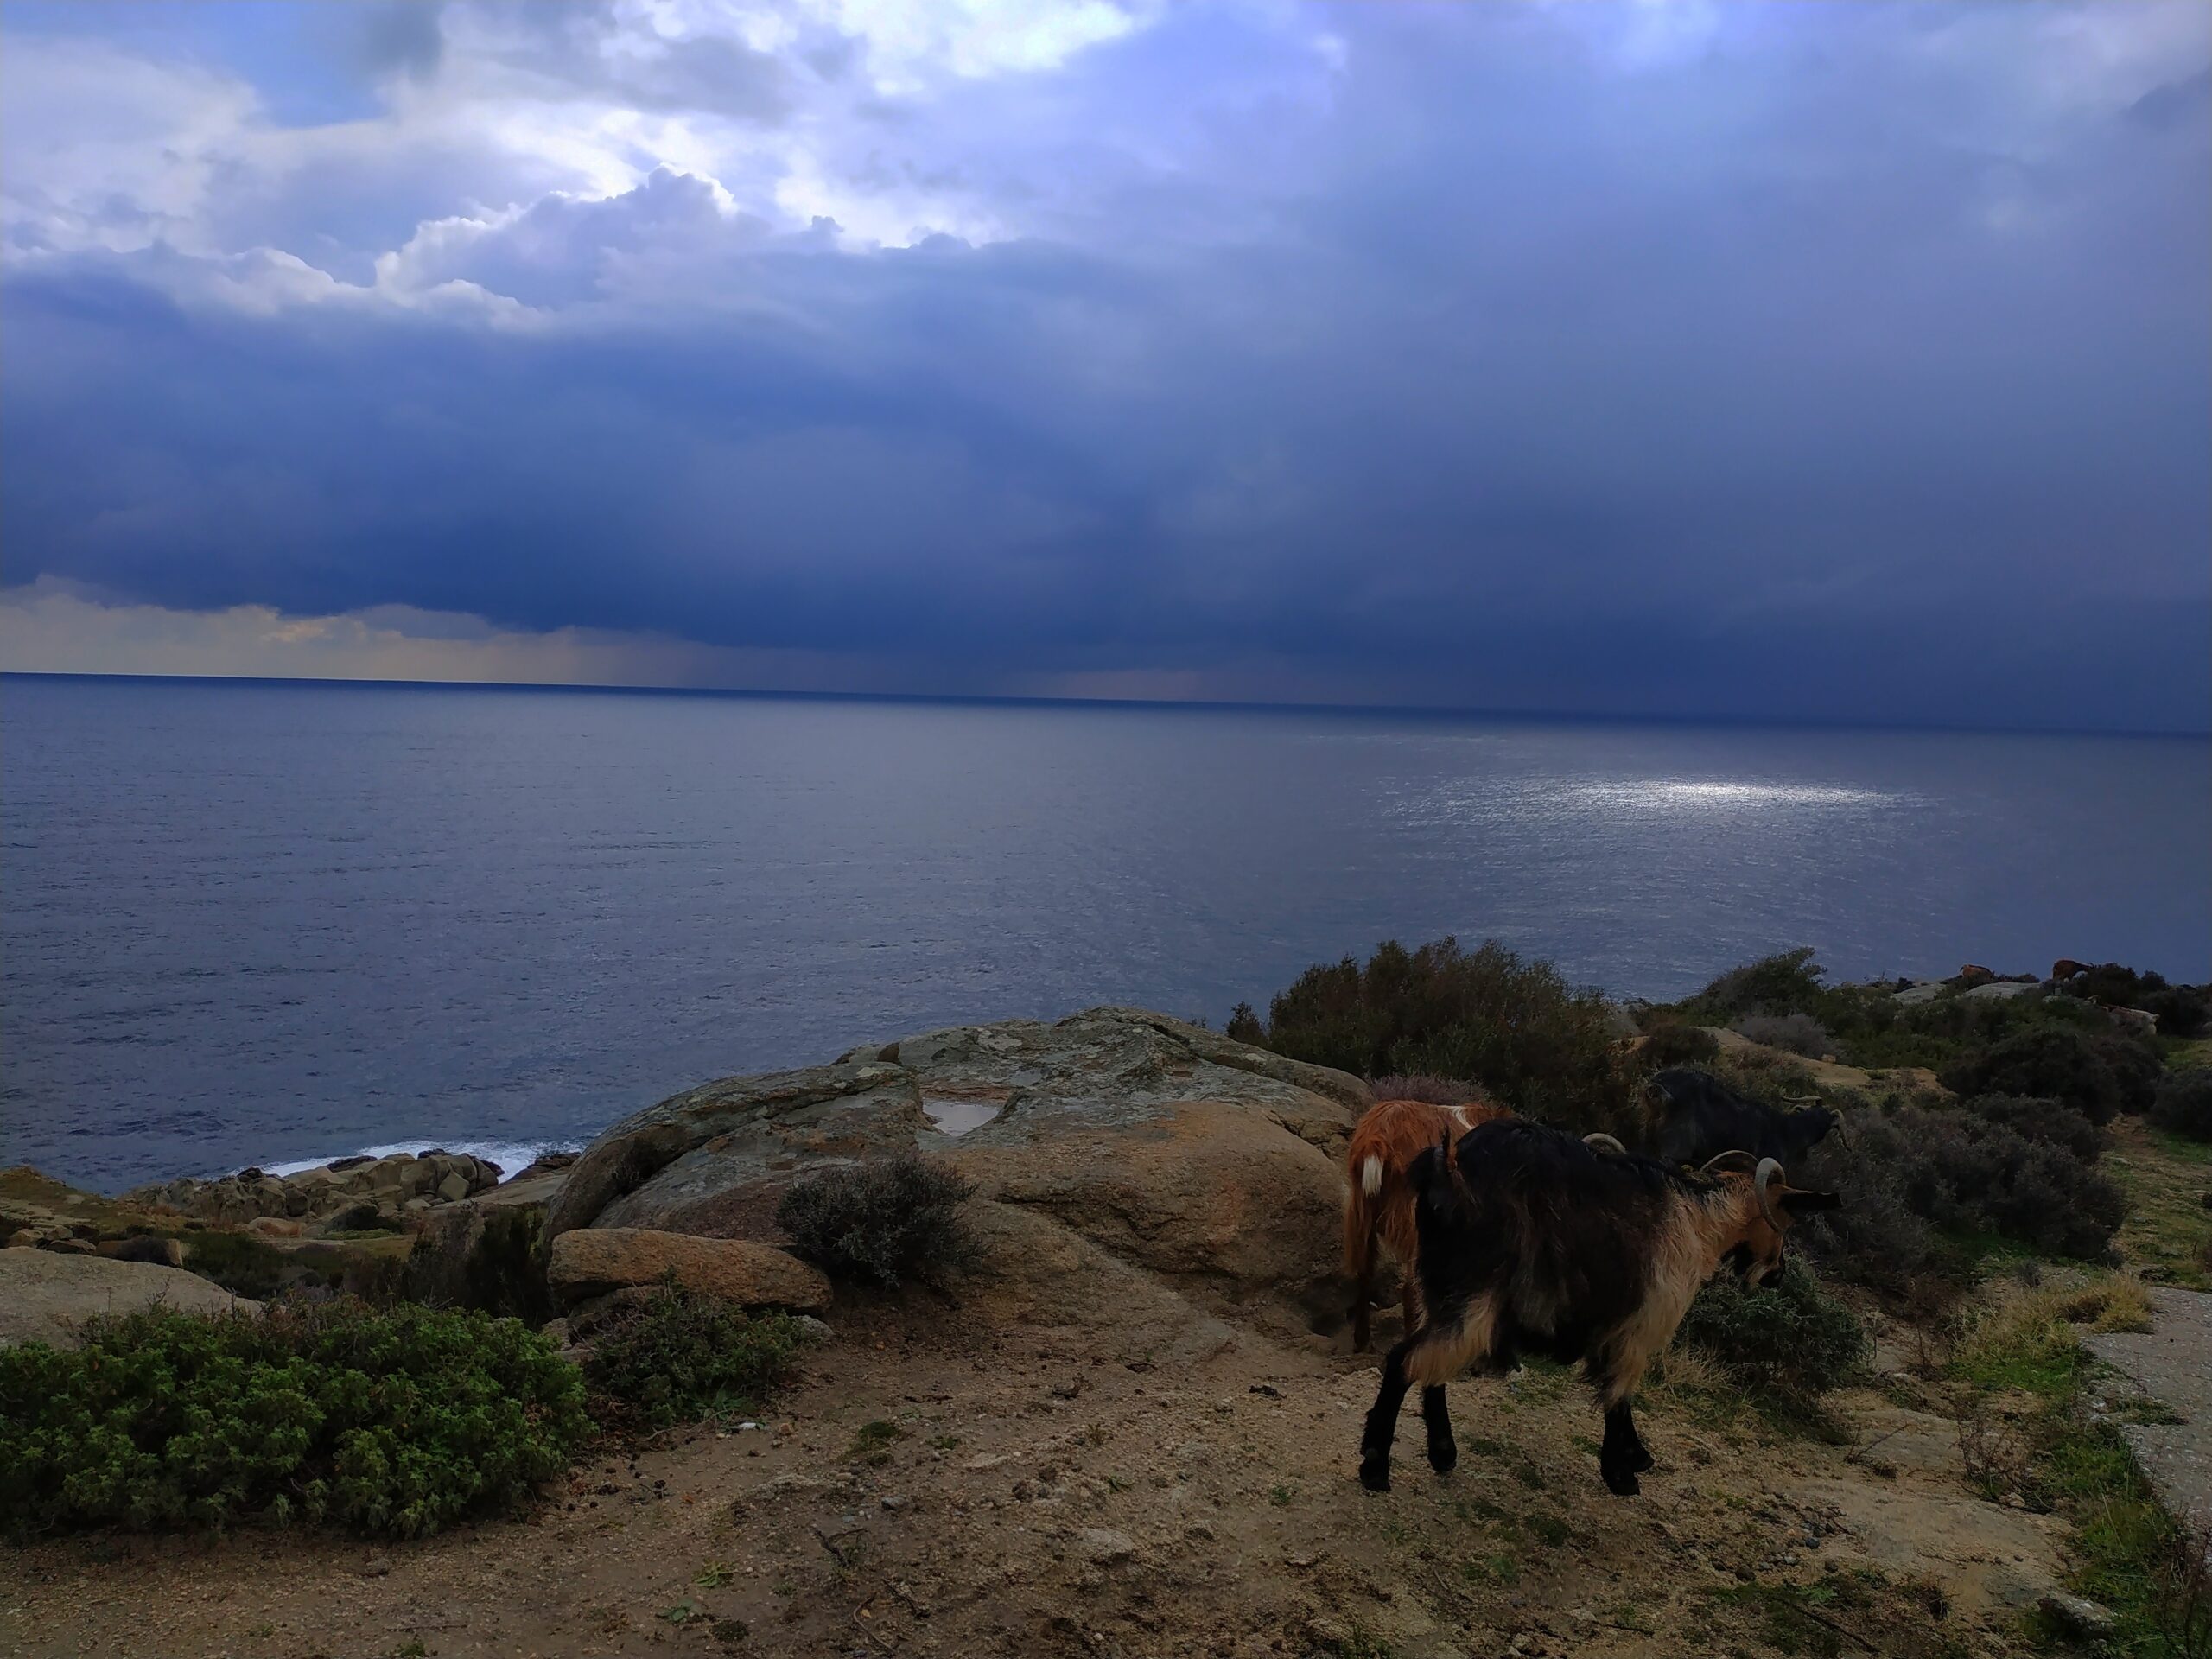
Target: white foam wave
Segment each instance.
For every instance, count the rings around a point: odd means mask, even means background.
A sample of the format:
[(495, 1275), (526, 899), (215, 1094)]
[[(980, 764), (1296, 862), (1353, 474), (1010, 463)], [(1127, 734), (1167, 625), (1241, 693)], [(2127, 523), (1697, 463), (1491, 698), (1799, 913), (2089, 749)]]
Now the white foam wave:
[(504, 1177), (512, 1177), (543, 1153), (578, 1150), (573, 1142), (517, 1143), (470, 1141), (416, 1141), (377, 1145), (320, 1157), (257, 1166), (266, 1173), (281, 1178), (324, 1166), (345, 1157), (359, 1156), (376, 1158), (404, 1153), (418, 1153), (436, 1147), (450, 1153), (462, 1154), (499, 1165)]

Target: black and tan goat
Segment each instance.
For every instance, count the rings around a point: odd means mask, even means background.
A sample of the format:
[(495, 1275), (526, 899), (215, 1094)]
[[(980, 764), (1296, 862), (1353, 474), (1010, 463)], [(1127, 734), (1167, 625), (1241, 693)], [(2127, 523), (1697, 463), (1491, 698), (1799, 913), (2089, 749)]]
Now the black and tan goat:
[(1653, 1466), (1632, 1422), (1631, 1400), (1649, 1364), (1668, 1344), (1699, 1288), (1726, 1263), (1752, 1285), (1769, 1283), (1781, 1270), (1784, 1231), (1799, 1212), (1837, 1207), (1836, 1195), (1789, 1188), (1777, 1162), (1729, 1152), (1695, 1173), (1592, 1146), (1559, 1131), (1510, 1118), (1478, 1125), (1459, 1140), (1450, 1161), (1433, 1145), (1412, 1166), (1421, 1323), (1390, 1351), (1363, 1437), (1360, 1478), (1370, 1490), (1386, 1490), (1397, 1415), (1408, 1387), (1421, 1384), (1429, 1461), (1440, 1474), (1452, 1468), (1457, 1454), (1446, 1405), (1445, 1383), (1471, 1366), (1496, 1373), (1512, 1370), (1523, 1349), (1564, 1362), (1580, 1360), (1606, 1415), (1600, 1472), (1615, 1494), (1636, 1493), (1638, 1473)]

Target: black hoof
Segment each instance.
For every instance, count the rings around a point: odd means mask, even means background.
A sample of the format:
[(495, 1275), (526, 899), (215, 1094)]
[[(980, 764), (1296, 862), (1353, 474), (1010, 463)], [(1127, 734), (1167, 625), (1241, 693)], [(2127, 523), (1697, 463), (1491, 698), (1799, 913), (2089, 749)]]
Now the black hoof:
[(1427, 1446), (1427, 1459), (1433, 1471), (1440, 1475), (1447, 1475), (1455, 1468), (1459, 1456), (1456, 1446), (1449, 1437), (1430, 1440)]
[(1638, 1473), (1650, 1471), (1656, 1466), (1655, 1460), (1648, 1450), (1639, 1446), (1632, 1456), (1630, 1465), (1631, 1471)]
[(1605, 1482), (1609, 1490), (1617, 1496), (1635, 1496), (1640, 1491), (1640, 1484), (1634, 1472), (1624, 1469), (1604, 1472)]
[(1389, 1491), (1390, 1486), (1389, 1466), (1386, 1460), (1363, 1460), (1359, 1471), (1360, 1483), (1367, 1491), (1376, 1492)]

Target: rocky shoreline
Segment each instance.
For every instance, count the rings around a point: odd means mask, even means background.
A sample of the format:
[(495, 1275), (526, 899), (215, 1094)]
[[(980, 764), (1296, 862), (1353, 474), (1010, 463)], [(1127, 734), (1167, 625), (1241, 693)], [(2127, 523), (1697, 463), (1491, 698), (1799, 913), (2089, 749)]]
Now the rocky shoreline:
[[(212, 1277), (238, 1291), (398, 1289), (429, 1298), (549, 1315), (675, 1274), (748, 1305), (817, 1312), (829, 1304), (827, 1281), (785, 1250), (773, 1217), (783, 1190), (809, 1171), (905, 1149), (946, 1161), (978, 1188), (970, 1211), (996, 1294), (1030, 1305), (1120, 1291), (1141, 1302), (1172, 1286), (1187, 1320), (1255, 1319), (1284, 1336), (1309, 1335), (1337, 1302), (1335, 1241), (1343, 1140), (1370, 1095), (1360, 1079), (1272, 1054), (1154, 1012), (1102, 1007), (1051, 1023), (1025, 1020), (946, 1028), (858, 1047), (829, 1065), (723, 1078), (645, 1108), (602, 1131), (581, 1154), (551, 1154), (509, 1179), (486, 1160), (447, 1151), (346, 1160), (282, 1176), (253, 1168), (213, 1180), (174, 1179), (106, 1199), (21, 1168), (0, 1174), (0, 1281), (19, 1250), (56, 1252)], [(144, 1273), (101, 1284), (95, 1268), (83, 1287), (82, 1313), (119, 1311), (159, 1296)], [(56, 1335), (68, 1314), (0, 1316), (0, 1340)], [(240, 1282), (242, 1255), (259, 1276)]]

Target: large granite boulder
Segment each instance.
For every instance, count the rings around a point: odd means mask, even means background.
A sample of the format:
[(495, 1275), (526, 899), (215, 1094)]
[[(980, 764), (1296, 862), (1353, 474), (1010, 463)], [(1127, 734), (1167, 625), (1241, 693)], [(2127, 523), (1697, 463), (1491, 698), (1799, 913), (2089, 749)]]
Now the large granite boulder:
[(174, 1267), (89, 1255), (22, 1249), (0, 1250), (0, 1345), (41, 1340), (61, 1348), (78, 1345), (77, 1328), (90, 1319), (140, 1313), (156, 1306), (196, 1313), (257, 1313), (260, 1304), (232, 1295), (204, 1279)]
[[(973, 1217), (984, 1239), (1034, 1238), (1039, 1224), (1078, 1239), (1046, 1255), (1122, 1262), (1191, 1309), (1255, 1321), (1289, 1335), (1338, 1316), (1344, 1296), (1337, 1281), (1343, 1146), (1370, 1093), (1357, 1078), (1267, 1052), (1147, 1010), (1102, 1007), (1052, 1023), (1022, 1020), (942, 1029), (855, 1050), (832, 1066), (720, 1081), (673, 1097), (616, 1124), (588, 1147), (547, 1216), (547, 1236), (556, 1241), (576, 1229), (638, 1229), (780, 1243), (774, 1212), (785, 1187), (810, 1171), (904, 1149), (947, 1160), (979, 1185)], [(987, 1249), (979, 1280), (998, 1278), (1009, 1302), (1040, 1311), (1051, 1301), (1029, 1256), (1011, 1264)]]
[(671, 1277), (680, 1287), (738, 1306), (819, 1312), (830, 1305), (831, 1287), (822, 1274), (781, 1249), (748, 1241), (707, 1238), (630, 1228), (574, 1229), (551, 1242), (546, 1277), (556, 1298), (572, 1304), (628, 1288), (651, 1287)]
[(913, 1077), (897, 1066), (868, 1061), (723, 1079), (682, 1093), (621, 1121), (597, 1137), (571, 1169), (546, 1218), (549, 1240), (579, 1226), (630, 1227), (717, 1236), (760, 1236), (772, 1232), (775, 1205), (783, 1186), (803, 1171), (912, 1145), (929, 1125)]

